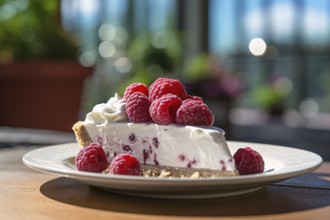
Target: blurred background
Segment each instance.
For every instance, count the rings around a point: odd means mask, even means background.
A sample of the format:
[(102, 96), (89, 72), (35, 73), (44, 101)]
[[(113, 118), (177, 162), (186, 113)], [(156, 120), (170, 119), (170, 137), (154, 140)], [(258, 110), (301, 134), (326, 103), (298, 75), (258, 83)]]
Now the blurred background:
[(190, 94), (201, 96), (215, 114), (215, 125), (224, 129), (228, 140), (246, 141), (285, 145), (309, 150), (318, 153), (326, 160), (330, 159), (330, 1), (325, 0), (180, 0), (50, 0), (43, 2), (35, 0), (0, 0), (0, 129), (4, 134), (0, 140), (3, 144), (8, 128), (27, 128), (51, 130), (69, 133), (73, 123), (86, 115), (96, 103), (105, 102), (117, 91), (121, 95), (127, 85), (136, 81), (148, 84), (158, 77), (169, 77), (181, 79)]

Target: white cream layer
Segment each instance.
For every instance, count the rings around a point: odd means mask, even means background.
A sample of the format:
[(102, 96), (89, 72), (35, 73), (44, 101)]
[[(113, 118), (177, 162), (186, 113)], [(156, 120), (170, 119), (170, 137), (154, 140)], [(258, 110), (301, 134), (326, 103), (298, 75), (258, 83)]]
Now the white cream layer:
[(187, 126), (174, 124), (166, 125), (160, 125), (153, 123), (128, 123), (124, 122), (110, 123), (105, 123), (101, 125), (85, 122), (85, 126), (93, 142), (103, 145), (108, 156), (111, 160), (115, 155), (128, 152), (136, 156), (143, 164), (153, 165), (183, 167), (202, 168), (220, 170), (235, 171), (234, 161), (228, 148), (224, 135), (224, 131), (219, 128), (202, 126)]

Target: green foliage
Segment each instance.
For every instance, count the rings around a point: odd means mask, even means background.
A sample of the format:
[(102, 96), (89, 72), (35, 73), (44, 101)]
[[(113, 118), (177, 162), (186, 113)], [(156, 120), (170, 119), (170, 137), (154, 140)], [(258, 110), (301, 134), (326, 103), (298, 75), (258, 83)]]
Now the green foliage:
[(62, 59), (75, 58), (77, 50), (77, 43), (62, 30), (59, 24), (59, 19), (58, 0), (52, 0), (42, 1), (34, 0), (0, 0), (0, 62), (9, 62), (15, 60), (42, 58)]
[(129, 55), (133, 60), (133, 61), (142, 64), (137, 67), (140, 68), (147, 68), (152, 65), (156, 64), (160, 66), (164, 72), (172, 72), (177, 66), (180, 62), (181, 56), (181, 46), (177, 34), (172, 31), (161, 31), (151, 34), (147, 34), (138, 36), (134, 39), (129, 47)]
[(210, 55), (206, 54), (202, 54), (198, 56), (197, 56), (189, 61), (185, 69), (184, 73), (187, 81), (196, 81), (204, 79), (209, 78), (209, 75), (211, 63), (211, 59)]
[(283, 95), (278, 91), (270, 86), (263, 85), (258, 87), (253, 91), (252, 95), (254, 98), (255, 103), (256, 105), (266, 109), (270, 109), (281, 105), (283, 101)]

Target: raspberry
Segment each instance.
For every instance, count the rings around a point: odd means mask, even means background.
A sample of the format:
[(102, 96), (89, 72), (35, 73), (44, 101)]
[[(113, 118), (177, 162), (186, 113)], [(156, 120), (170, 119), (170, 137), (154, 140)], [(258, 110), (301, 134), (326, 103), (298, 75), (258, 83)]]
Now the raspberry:
[(182, 103), (181, 99), (177, 96), (172, 94), (166, 94), (152, 102), (149, 110), (150, 112), (151, 117), (155, 123), (160, 124), (166, 125), (167, 124), (173, 123), (175, 122), (176, 112)]
[(90, 144), (80, 150), (75, 159), (75, 164), (77, 168), (79, 171), (96, 172), (101, 172), (105, 170), (108, 166), (109, 165), (106, 154), (101, 145), (95, 144)]
[(187, 94), (185, 89), (181, 82), (179, 80), (166, 78), (159, 78), (156, 80), (150, 85), (149, 90), (149, 97), (152, 102), (163, 95), (171, 93), (172, 94), (176, 95), (183, 100), (184, 99), (186, 98)]
[(131, 94), (136, 93), (134, 92), (139, 92), (147, 96), (148, 98), (149, 92), (147, 85), (146, 85), (142, 83), (133, 83), (127, 87), (124, 93), (123, 99), (126, 99), (127, 100)]
[(242, 148), (238, 149), (234, 155), (235, 162), (236, 168), (239, 172), (240, 175), (253, 174), (262, 173), (264, 170), (264, 161), (262, 157), (258, 152), (254, 150), (249, 147), (244, 147), (246, 148)]
[(134, 92), (136, 93), (131, 94), (127, 100), (126, 103), (126, 112), (128, 116), (130, 122), (137, 123), (147, 122), (151, 122), (152, 120), (150, 116), (149, 109), (151, 103), (147, 96), (139, 92)]
[(214, 119), (214, 117), (212, 113), (207, 106), (203, 101), (190, 99), (185, 99), (182, 103), (176, 114), (176, 120), (175, 122), (179, 124), (190, 125), (205, 125), (209, 126), (213, 125)]
[(113, 159), (109, 167), (109, 173), (113, 174), (128, 175), (141, 175), (142, 173), (141, 169), (141, 165), (138, 159), (132, 155), (128, 154), (120, 154), (113, 158)]
[(197, 96), (187, 95), (185, 99), (185, 100), (190, 99), (194, 100), (203, 101), (201, 97)]

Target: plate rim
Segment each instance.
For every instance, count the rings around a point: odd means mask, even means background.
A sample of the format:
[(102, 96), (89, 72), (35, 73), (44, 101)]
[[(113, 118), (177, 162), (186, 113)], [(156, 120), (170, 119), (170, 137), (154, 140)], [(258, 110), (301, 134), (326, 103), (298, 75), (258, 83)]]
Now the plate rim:
[[(119, 194), (149, 198), (172, 199), (205, 199), (227, 197), (240, 195), (254, 192), (262, 188), (267, 185), (311, 172), (321, 166), (323, 160), (318, 154), (301, 149), (283, 146), (249, 142), (227, 141), (231, 153), (233, 153), (233, 145), (237, 145), (244, 146), (249, 145), (257, 149), (271, 147), (279, 147), (284, 148), (289, 151), (299, 151), (306, 155), (311, 157), (312, 162), (303, 168), (295, 167), (294, 172), (283, 172), (283, 167), (278, 167), (282, 172), (273, 172), (258, 174), (224, 177), (214, 178), (200, 178), (196, 179), (180, 178), (165, 178), (136, 176), (114, 175), (77, 171), (72, 163), (68, 163), (78, 152), (81, 147), (76, 143), (70, 143), (48, 146), (32, 150), (23, 155), (22, 159), (24, 164), (32, 169), (64, 177), (75, 180), (79, 182), (99, 188), (109, 192), (114, 192)], [(67, 152), (58, 155), (58, 157), (52, 160), (57, 162), (52, 164), (54, 168), (45, 167), (45, 160), (37, 160), (33, 162), (29, 156), (40, 153), (39, 151), (47, 151), (49, 148), (53, 148), (57, 151), (70, 148)], [(265, 157), (266, 159), (266, 166), (269, 158)], [(41, 152), (41, 158), (44, 157), (42, 153), (46, 152)], [(290, 161), (288, 162), (297, 162), (296, 160)], [(276, 163), (274, 168), (278, 169)]]
[[(297, 169), (291, 172), (266, 172), (259, 174), (242, 175), (226, 177), (208, 178), (198, 178), (194, 179), (184, 178), (166, 178), (152, 177), (134, 176), (116, 175), (96, 173), (77, 171), (69, 168), (65, 170), (52, 167), (48, 167), (34, 162), (29, 159), (30, 156), (38, 152), (53, 148), (72, 148), (76, 147), (78, 151), (80, 147), (77, 143), (67, 143), (47, 146), (29, 151), (23, 155), (22, 160), (25, 165), (35, 170), (79, 180), (88, 179), (97, 179), (103, 182), (107, 182), (107, 180), (116, 181), (123, 181), (132, 180), (140, 182), (157, 182), (175, 184), (186, 183), (188, 182), (192, 184), (196, 183), (198, 184), (203, 183), (212, 184), (241, 184), (241, 182), (248, 183), (255, 183), (257, 179), (259, 183), (266, 180), (269, 182), (281, 181), (290, 178), (308, 173), (314, 171), (322, 165), (323, 160), (321, 156), (313, 152), (302, 149), (280, 145), (267, 144), (250, 142), (232, 141), (227, 141), (229, 148), (234, 144), (241, 145), (247, 145), (261, 147), (274, 147), (293, 150), (294, 151), (298, 151), (306, 153), (314, 157), (315, 161), (301, 169)], [(75, 155), (71, 155), (73, 158)]]

